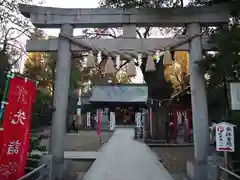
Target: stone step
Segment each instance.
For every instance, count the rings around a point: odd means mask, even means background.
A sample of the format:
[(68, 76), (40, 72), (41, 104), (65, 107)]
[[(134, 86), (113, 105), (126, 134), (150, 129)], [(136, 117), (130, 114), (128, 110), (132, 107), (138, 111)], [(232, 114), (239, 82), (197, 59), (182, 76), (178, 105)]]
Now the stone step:
[(96, 160), (98, 156), (99, 157), (100, 156), (100, 152), (88, 151), (65, 151), (64, 154), (64, 159), (79, 160)]

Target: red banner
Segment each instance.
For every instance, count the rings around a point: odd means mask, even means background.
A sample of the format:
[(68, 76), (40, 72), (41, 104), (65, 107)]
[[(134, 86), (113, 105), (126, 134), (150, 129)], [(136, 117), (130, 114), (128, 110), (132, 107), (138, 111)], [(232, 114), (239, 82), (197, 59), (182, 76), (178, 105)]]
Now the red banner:
[(30, 122), (32, 107), (34, 100), (36, 92), (36, 83), (27, 79), (19, 77), (13, 77), (10, 81), (7, 99), (7, 103), (4, 110), (3, 119), (3, 131), (1, 148), (0, 161), (0, 180), (15, 180), (19, 178), (24, 175), (24, 169), (26, 164), (27, 156), (29, 148), (30, 128)]

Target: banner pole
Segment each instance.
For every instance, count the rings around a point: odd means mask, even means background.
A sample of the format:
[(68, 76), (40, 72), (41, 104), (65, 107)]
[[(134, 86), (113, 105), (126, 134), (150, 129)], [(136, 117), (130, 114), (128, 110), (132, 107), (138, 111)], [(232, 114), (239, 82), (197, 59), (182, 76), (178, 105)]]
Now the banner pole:
[(4, 130), (4, 134), (1, 138), (1, 150), (0, 164), (6, 166), (10, 166), (11, 164), (12, 169), (5, 169), (0, 172), (0, 179), (6, 179), (6, 173), (9, 173), (7, 179), (17, 179), (23, 175), (27, 160), (27, 156), (29, 148), (30, 132), (31, 124), (30, 126), (31, 119), (30, 115), (32, 111), (32, 107), (36, 93), (36, 83), (32, 81), (28, 81), (28, 79), (23, 77), (16, 76), (10, 72), (9, 72), (7, 76), (8, 80), (6, 83), (4, 98), (4, 101), (7, 101), (8, 105), (4, 109), (4, 115), (1, 114), (2, 122), (2, 126)]
[(25, 76), (18, 74), (14, 74), (15, 77), (19, 77), (22, 78), (35, 82), (36, 84), (40, 83), (38, 81)]
[(32, 78), (25, 77), (21, 75), (13, 73), (10, 71), (8, 71), (6, 76), (7, 78), (5, 85), (3, 96), (1, 104), (0, 113), (0, 124), (2, 124), (2, 120), (5, 104), (7, 103), (6, 101), (8, 93), (9, 84), (10, 80), (11, 79), (15, 77), (18, 77), (26, 79), (26, 80), (30, 80), (36, 83), (37, 86), (39, 82), (39, 81), (31, 79)]
[(153, 100), (150, 100), (151, 103), (150, 104), (149, 114), (150, 126), (150, 135), (152, 139), (153, 137), (153, 124), (152, 119), (153, 121), (152, 114), (152, 110), (153, 112), (152, 108), (153, 104)]
[(6, 75), (7, 79), (5, 85), (3, 96), (2, 102), (1, 103), (0, 118), (0, 123), (2, 126), (2, 120), (5, 104), (7, 103), (6, 101), (8, 93), (9, 83), (11, 78), (12, 79), (14, 77), (14, 73), (13, 75), (10, 71), (7, 73), (7, 77)]
[(101, 113), (100, 109), (97, 109), (97, 132), (100, 139), (100, 145), (101, 143), (101, 139), (100, 126), (100, 121), (101, 117), (100, 119)]

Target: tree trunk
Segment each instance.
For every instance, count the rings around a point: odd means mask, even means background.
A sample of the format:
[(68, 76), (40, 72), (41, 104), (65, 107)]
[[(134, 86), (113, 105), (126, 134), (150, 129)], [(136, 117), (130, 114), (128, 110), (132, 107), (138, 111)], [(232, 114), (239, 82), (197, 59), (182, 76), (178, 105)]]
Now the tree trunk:
[(166, 109), (161, 107), (157, 108), (155, 108), (153, 112), (153, 124), (152, 122), (153, 128), (153, 133), (152, 138), (156, 140), (166, 140), (166, 130), (165, 126), (166, 120)]
[(160, 107), (158, 106), (154, 108), (153, 113), (153, 134), (152, 138), (156, 140), (167, 140), (167, 135), (166, 122), (167, 124), (169, 120), (168, 111), (169, 103), (171, 103), (170, 101), (165, 103)]

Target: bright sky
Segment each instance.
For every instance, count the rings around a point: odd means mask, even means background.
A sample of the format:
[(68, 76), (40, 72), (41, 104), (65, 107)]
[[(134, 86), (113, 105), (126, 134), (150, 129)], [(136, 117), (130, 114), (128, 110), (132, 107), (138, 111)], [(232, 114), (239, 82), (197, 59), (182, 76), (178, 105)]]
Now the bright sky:
[(81, 0), (69, 0), (65, 1), (51, 0), (45, 0), (44, 6), (58, 7), (71, 8), (96, 8), (98, 5), (99, 0), (89, 0), (85, 1)]
[[(85, 0), (87, 1), (81, 0), (49, 0), (45, 0), (45, 4), (44, 2), (43, 6), (55, 7), (68, 8), (97, 8), (99, 0)], [(61, 31), (58, 29), (49, 29), (45, 30), (46, 34), (51, 35), (55, 35), (55, 36)], [(77, 30), (75, 30), (74, 35), (80, 35), (78, 34), (82, 33)]]

